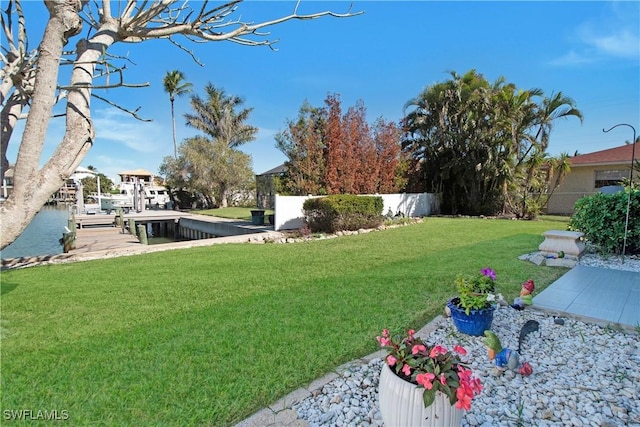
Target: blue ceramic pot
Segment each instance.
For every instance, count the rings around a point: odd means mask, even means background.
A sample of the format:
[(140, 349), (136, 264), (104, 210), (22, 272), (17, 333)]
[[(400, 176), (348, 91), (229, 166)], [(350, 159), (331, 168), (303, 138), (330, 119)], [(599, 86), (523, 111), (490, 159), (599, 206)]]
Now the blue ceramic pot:
[(447, 305), (450, 310), (453, 323), (457, 330), (462, 333), (473, 336), (483, 336), (485, 330), (490, 330), (491, 328), (495, 306), (480, 310), (472, 309), (467, 316), (465, 309), (458, 307), (459, 299), (457, 298), (453, 298), (447, 302)]

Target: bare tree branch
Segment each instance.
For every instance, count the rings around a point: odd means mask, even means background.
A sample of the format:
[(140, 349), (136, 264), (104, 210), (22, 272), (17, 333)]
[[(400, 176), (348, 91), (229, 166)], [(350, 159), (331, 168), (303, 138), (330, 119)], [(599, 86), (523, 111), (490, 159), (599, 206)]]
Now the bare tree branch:
[(171, 43), (175, 46), (184, 51), (191, 57), (194, 62), (200, 66), (204, 67), (204, 64), (197, 58), (192, 50), (188, 49), (180, 44), (180, 43), (176, 42), (173, 38), (169, 37), (168, 39), (170, 43)]
[(137, 119), (144, 122), (149, 122), (154, 121), (151, 119), (147, 119), (143, 118), (137, 114), (141, 107), (139, 107), (134, 110), (129, 110), (109, 100), (94, 93), (92, 93), (92, 97), (94, 97), (120, 110), (131, 115), (132, 116)]

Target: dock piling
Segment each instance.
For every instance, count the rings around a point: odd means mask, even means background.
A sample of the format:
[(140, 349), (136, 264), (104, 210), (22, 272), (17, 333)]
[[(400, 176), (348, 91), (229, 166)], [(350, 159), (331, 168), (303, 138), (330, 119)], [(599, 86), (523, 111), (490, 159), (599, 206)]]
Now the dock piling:
[(132, 218), (129, 218), (129, 232), (133, 235), (137, 237), (136, 221)]
[(138, 238), (142, 244), (147, 245), (148, 245), (148, 241), (147, 234), (146, 225), (144, 224), (138, 224), (137, 227), (137, 234)]

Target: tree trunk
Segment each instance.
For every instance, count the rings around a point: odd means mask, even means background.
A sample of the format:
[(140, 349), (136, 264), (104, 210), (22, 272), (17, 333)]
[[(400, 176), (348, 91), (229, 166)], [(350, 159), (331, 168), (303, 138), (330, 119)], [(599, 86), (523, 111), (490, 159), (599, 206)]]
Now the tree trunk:
[(94, 131), (90, 116), (91, 82), (98, 59), (116, 40), (116, 21), (107, 18), (101, 28), (89, 41), (83, 39), (78, 42), (76, 58), (72, 75), (66, 110), (66, 131), (63, 139), (47, 163), (38, 171), (38, 166), (54, 102), (58, 76), (59, 62), (64, 44), (69, 36), (81, 31), (81, 22), (78, 14), (83, 5), (80, 1), (55, 0), (46, 2), (51, 14), (40, 47), (34, 92), (14, 171), (14, 191), (0, 209), (0, 220), (3, 228), (0, 240), (0, 250), (16, 239), (50, 197), (76, 169), (93, 143)]
[(172, 127), (173, 136), (174, 154), (174, 159), (177, 159), (177, 148), (176, 127), (175, 121), (174, 104), (174, 100), (172, 99), (170, 100), (171, 106)]

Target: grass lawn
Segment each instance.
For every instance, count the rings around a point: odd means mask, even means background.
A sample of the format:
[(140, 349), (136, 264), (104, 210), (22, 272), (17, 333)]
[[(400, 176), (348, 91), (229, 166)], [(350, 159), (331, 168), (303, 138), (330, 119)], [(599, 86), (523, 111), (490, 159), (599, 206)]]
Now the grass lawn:
[(67, 410), (72, 425), (232, 425), (341, 364), (377, 350), (376, 337), (384, 327), (419, 328), (441, 312), (447, 299), (455, 295), (453, 283), (456, 273), (471, 274), (488, 265), (496, 270), (498, 290), (511, 302), (525, 279), (534, 278), (538, 293), (566, 271), (519, 261), (516, 256), (536, 250), (546, 229), (566, 229), (564, 222), (427, 218), (420, 224), (366, 234), (292, 244), (228, 244), (69, 264), (44, 266), (1, 273), (1, 410)]
[[(251, 221), (251, 210), (256, 210), (256, 207), (252, 208), (242, 207), (226, 207), (228, 208), (223, 208), (202, 210), (194, 211), (194, 213), (205, 215), (215, 216), (223, 218), (237, 219), (241, 219)], [(273, 210), (269, 210), (265, 210), (265, 215), (274, 214)]]

